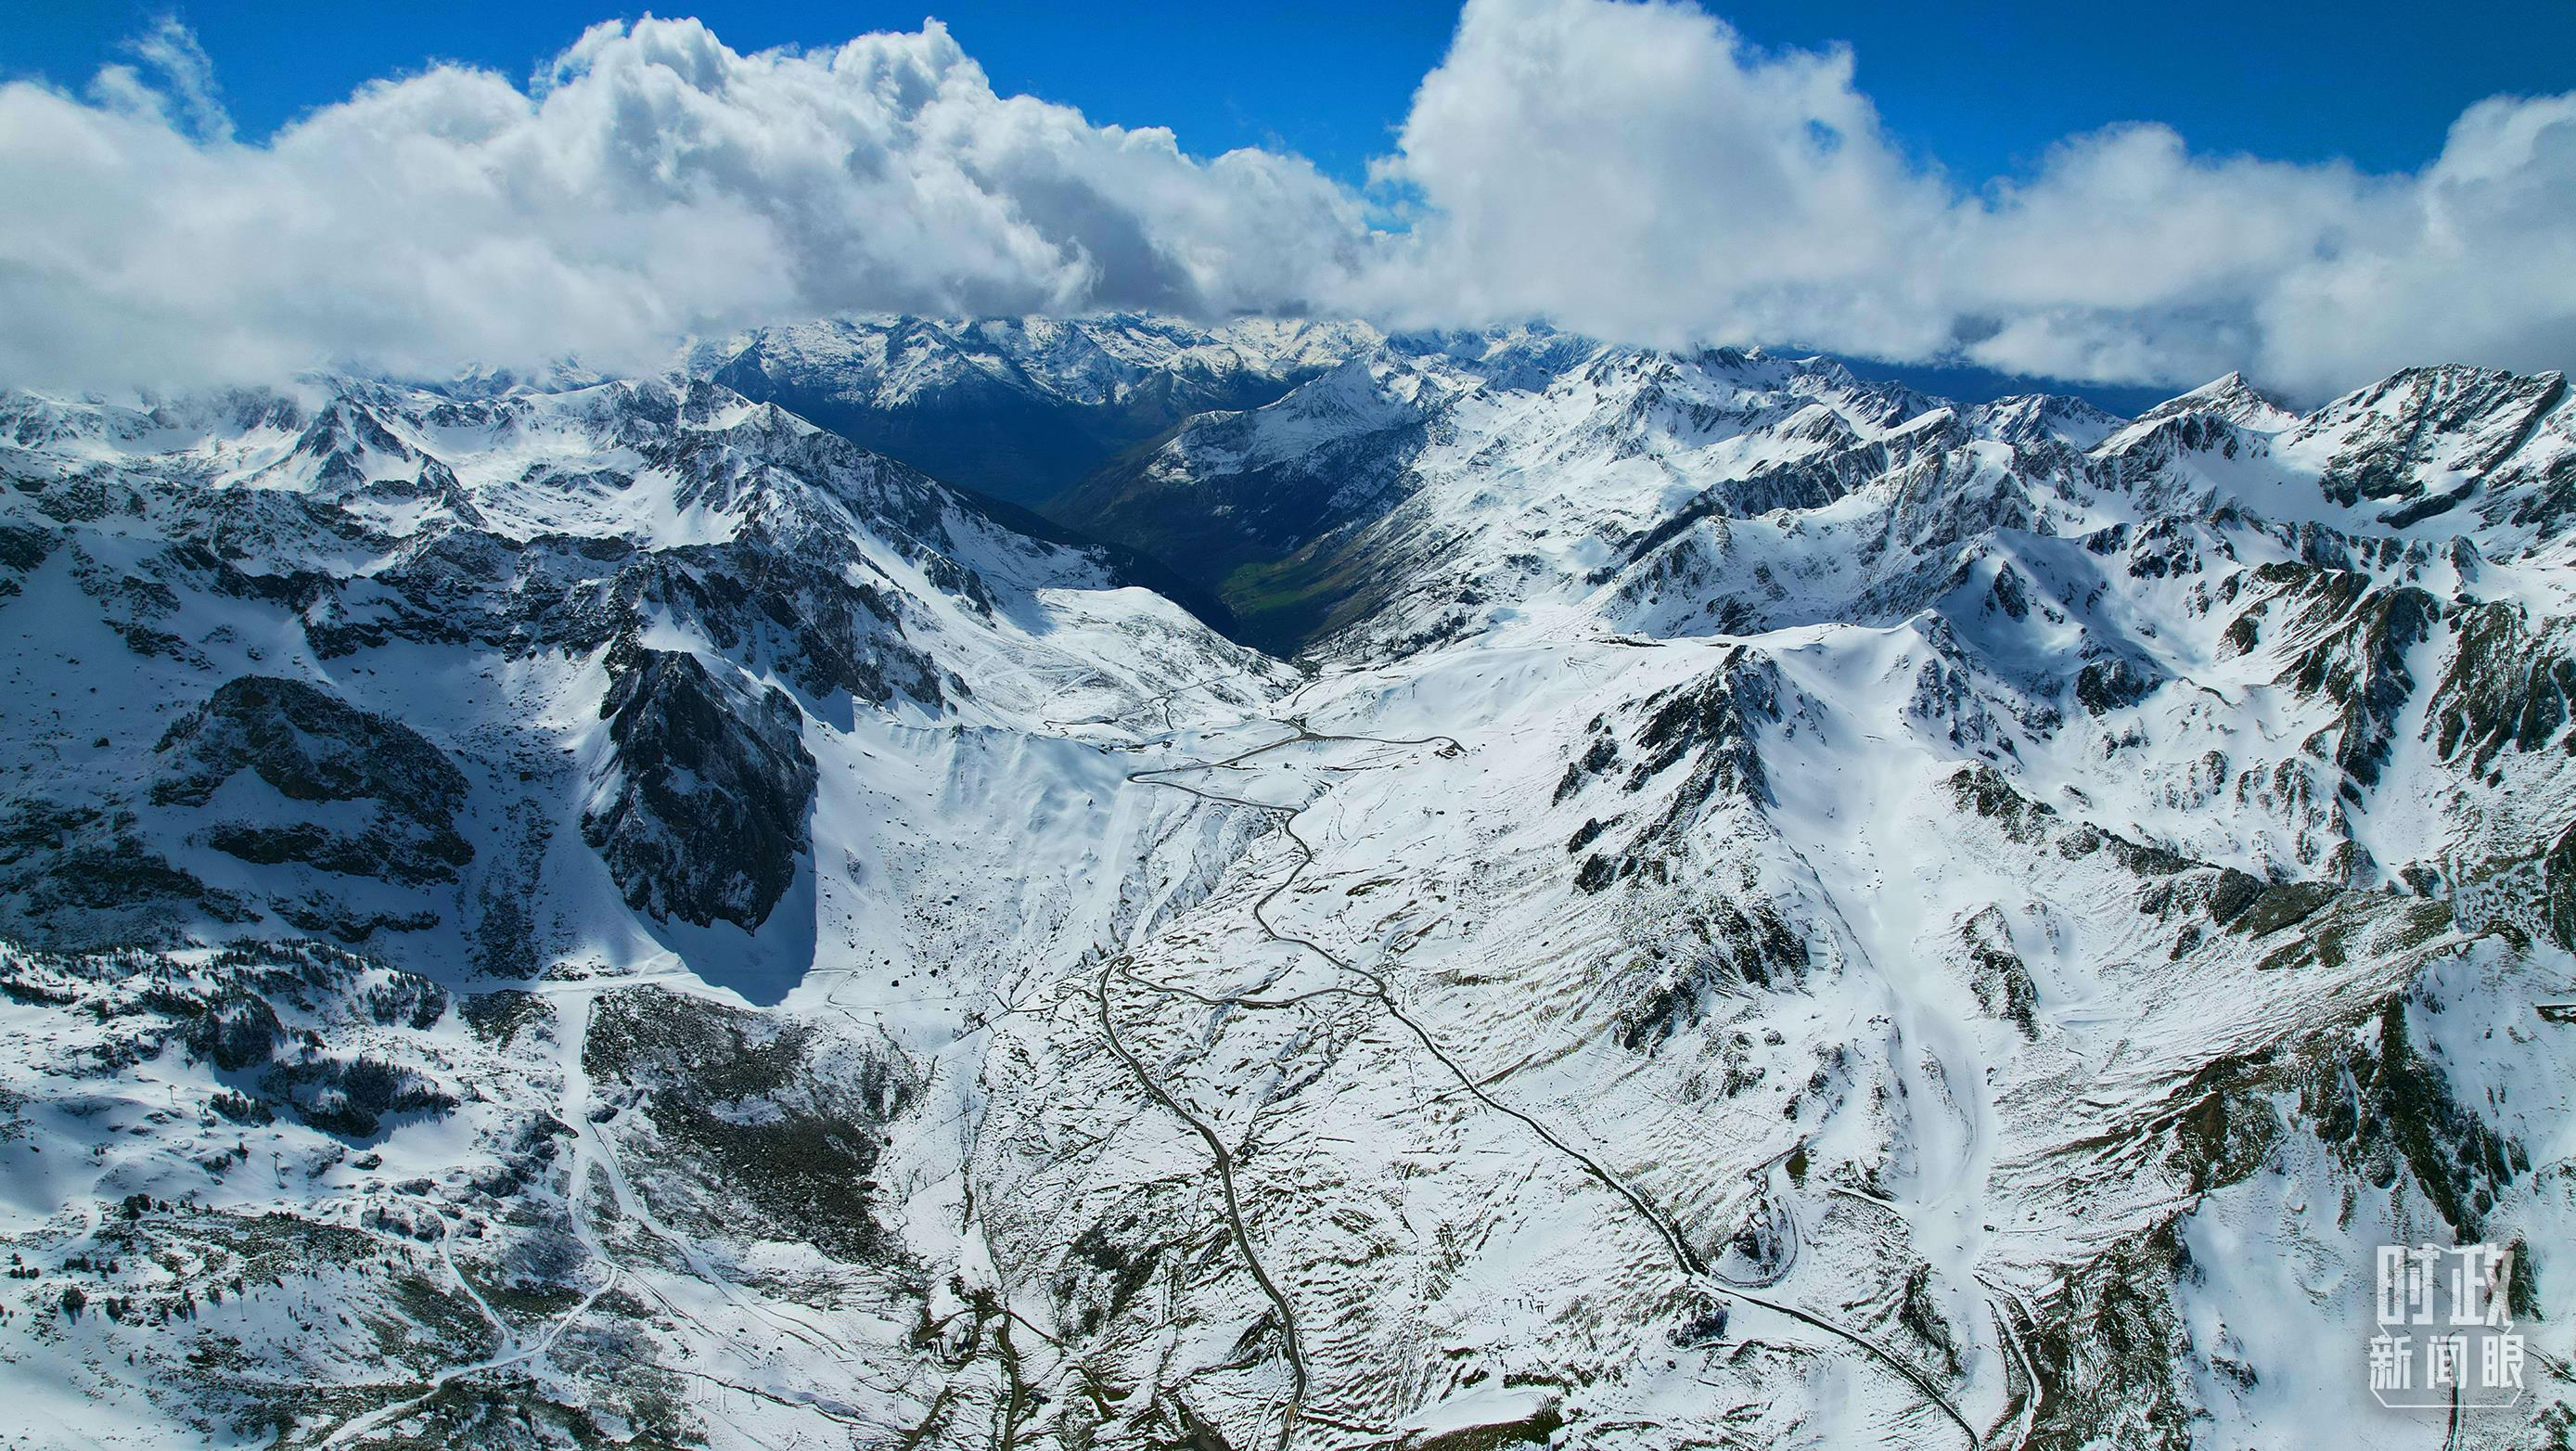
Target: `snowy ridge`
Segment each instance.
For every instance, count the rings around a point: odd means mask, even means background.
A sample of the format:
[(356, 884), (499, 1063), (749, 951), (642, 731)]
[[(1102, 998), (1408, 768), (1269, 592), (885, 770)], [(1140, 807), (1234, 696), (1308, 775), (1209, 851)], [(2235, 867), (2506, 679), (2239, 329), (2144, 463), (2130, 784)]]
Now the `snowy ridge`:
[[(0, 629), (9, 632), (0, 1142), (11, 1250), (0, 1353), (44, 1444), (833, 1444), (1151, 1447), (2532, 1445), (2566, 1427), (2573, 1030), (2541, 1014), (2576, 974), (2576, 678), (2566, 525), (2576, 414), (2560, 379), (2424, 368), (2299, 416), (2231, 377), (2125, 422), (2063, 397), (1958, 406), (1812, 358), (1621, 349), (1542, 329), (1396, 338), (1335, 324), (868, 320), (785, 330), (693, 356), (694, 380), (344, 380), (131, 407), (12, 394), (0, 406)], [(2533, 1395), (2457, 1422), (2382, 1412), (2365, 1391), (2375, 1245), (2512, 1243)], [(849, 441), (930, 414), (1126, 443), (1051, 509), (1191, 572), (1307, 650), (1297, 667), (1222, 638), (1091, 551), (1025, 537), (921, 467)], [(829, 394), (847, 408), (828, 433), (775, 400)]]
[(940, 476), (1020, 503), (1036, 503), (1117, 452), (1206, 409), (1268, 402), (1374, 344), (1379, 335), (1362, 324), (1242, 320), (1209, 332), (1159, 318), (1113, 315), (1087, 319), (989, 319), (940, 322), (902, 317), (847, 318), (776, 328), (694, 344), (683, 353), (683, 367), (756, 398), (778, 402), (859, 442), (897, 454)]

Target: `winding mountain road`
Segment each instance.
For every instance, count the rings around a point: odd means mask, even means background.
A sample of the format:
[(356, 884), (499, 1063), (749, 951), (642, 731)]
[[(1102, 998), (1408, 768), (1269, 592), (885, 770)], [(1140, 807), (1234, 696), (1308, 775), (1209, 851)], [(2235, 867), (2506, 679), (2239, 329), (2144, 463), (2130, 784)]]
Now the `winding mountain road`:
[(1368, 985), (1365, 989), (1335, 986), (1277, 999), (1214, 996), (1151, 982), (1132, 973), (1123, 957), (1109, 959), (1094, 982), (1094, 999), (1109, 1045), (1152, 1099), (1186, 1123), (1208, 1146), (1218, 1172), (1231, 1232), (1251, 1273), (1278, 1313), (1291, 1375), (1291, 1397), (1277, 1445), (1287, 1451), (1310, 1382), (1293, 1306), (1262, 1265), (1243, 1219), (1233, 1172), (1235, 1157), (1211, 1127), (1186, 1109), (1145, 1069), (1116, 1033), (1108, 995), (1111, 978), (1122, 975), (1146, 990), (1171, 993), (1211, 1006), (1277, 1010), (1342, 992), (1372, 998), (1478, 1101), (1520, 1123), (1628, 1204), (1658, 1235), (1682, 1275), (1719, 1295), (1772, 1311), (1846, 1341), (1896, 1372), (1965, 1434), (1972, 1451), (1986, 1440), (1929, 1377), (1877, 1342), (1824, 1317), (1717, 1277), (1672, 1220), (1621, 1178), (1535, 1117), (1498, 1099), (1459, 1064), (1427, 1029), (1404, 1010), (1386, 980), (1311, 938), (1283, 929), (1268, 915), (1272, 904), (1295, 886), (1317, 859), (1316, 850), (1294, 828), (1305, 807), (1249, 799), (1163, 778), (1190, 772), (1232, 769), (1259, 756), (1302, 743), (1349, 742), (1394, 747), (1434, 747), (1445, 756), (1465, 750), (1454, 737), (1387, 738), (1315, 732), (1302, 716), (1276, 721), (1291, 734), (1220, 760), (1142, 769), (1128, 774), (1129, 781), (1177, 790), (1203, 801), (1276, 813), (1298, 859), (1288, 873), (1252, 903), (1252, 918), (1270, 940), (1302, 948)]

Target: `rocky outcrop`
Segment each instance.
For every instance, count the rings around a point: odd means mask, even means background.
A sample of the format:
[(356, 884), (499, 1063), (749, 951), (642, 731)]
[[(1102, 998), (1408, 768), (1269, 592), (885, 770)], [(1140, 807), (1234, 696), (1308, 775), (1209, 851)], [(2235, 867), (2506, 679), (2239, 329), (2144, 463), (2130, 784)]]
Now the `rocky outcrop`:
[(807, 819), (816, 789), (816, 764), (801, 741), (802, 711), (784, 691), (713, 672), (694, 654), (653, 650), (623, 642), (610, 651), (611, 687), (601, 708), (612, 744), (611, 760), (581, 821), (585, 839), (598, 851), (631, 906), (660, 920), (676, 919), (703, 926), (722, 920), (753, 930), (765, 920), (789, 886), (809, 845)]
[(2306, 695), (2331, 701), (2341, 708), (2333, 760), (2351, 781), (2365, 787), (2376, 785), (2387, 763), (2400, 716), (2417, 686), (2407, 656), (2430, 636), (2443, 611), (2439, 599), (2414, 586), (2376, 587), (2366, 574), (2283, 564), (2257, 570), (2258, 579), (2290, 586), (2279, 597), (2290, 605), (2293, 624), (2308, 642), (2292, 656), (2280, 682)]
[(877, 1259), (896, 1247), (870, 1211), (878, 1187), (870, 1176), (885, 1148), (885, 1128), (917, 1099), (921, 1086), (905, 1060), (816, 1031), (811, 1025), (646, 987), (602, 998), (583, 1048), (583, 1066), (636, 1112), (611, 1114), (609, 1131), (634, 1153), (661, 1168), (662, 1211), (717, 1235), (744, 1234), (804, 1240), (843, 1258)]
[(2492, 602), (2461, 610), (2454, 621), (2457, 645), (2428, 707), (2428, 726), (2439, 754), (2447, 760), (2463, 756), (2483, 770), (2503, 751), (2536, 752), (2558, 742), (2570, 717), (2570, 701), (2576, 701), (2576, 658), (2571, 658), (2569, 632), (2555, 624), (2532, 630), (2522, 608), (2510, 602)]
[[(1594, 852), (1583, 860), (1574, 881), (1578, 891), (1597, 892), (1640, 873), (1656, 881), (1668, 880), (1687, 831), (1714, 803), (1737, 802), (1757, 806), (1771, 797), (1756, 737), (1763, 724), (1779, 719), (1781, 682), (1773, 662), (1737, 648), (1719, 669), (1698, 681), (1653, 695), (1639, 704), (1632, 758), (1624, 753), (1606, 715), (1592, 722), (1592, 745), (1557, 784), (1556, 799), (1561, 802), (1580, 791), (1589, 777), (1612, 775), (1625, 764), (1624, 792), (1645, 793), (1672, 767), (1688, 764), (1659, 811), (1619, 850)], [(1595, 829), (1572, 848), (1577, 850), (1601, 834)]]
[(325, 821), (233, 818), (216, 821), (206, 831), (207, 844), (242, 860), (260, 864), (298, 862), (345, 875), (374, 877), (405, 885), (452, 881), (475, 853), (455, 825), (469, 793), (466, 779), (437, 747), (406, 725), (356, 709), (320, 687), (283, 677), (246, 676), (227, 682), (200, 708), (174, 723), (156, 749), (169, 757), (169, 774), (150, 791), (155, 804), (208, 808), (227, 781), (247, 770), (292, 803), (366, 803), (373, 808), (369, 823), (355, 832)]
[(171, 938), (185, 925), (198, 921), (229, 926), (253, 920), (257, 913), (246, 900), (211, 886), (152, 849), (141, 837), (136, 813), (34, 798), (0, 809), (0, 923), (34, 944), (64, 951)]

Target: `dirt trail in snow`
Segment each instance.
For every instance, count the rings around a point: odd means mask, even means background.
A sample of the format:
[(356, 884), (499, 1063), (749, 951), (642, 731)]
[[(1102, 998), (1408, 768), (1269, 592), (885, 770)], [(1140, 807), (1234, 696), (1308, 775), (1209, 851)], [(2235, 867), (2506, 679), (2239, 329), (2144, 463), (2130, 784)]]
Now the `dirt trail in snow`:
[(1308, 1390), (1308, 1376), (1294, 1307), (1267, 1273), (1244, 1222), (1233, 1172), (1233, 1154), (1212, 1127), (1187, 1109), (1154, 1078), (1118, 1035), (1109, 999), (1110, 980), (1117, 967), (1117, 958), (1105, 963), (1093, 987), (1099, 1019), (1109, 1046), (1148, 1095), (1197, 1135), (1208, 1148), (1222, 1191), (1223, 1206), (1233, 1238), (1252, 1277), (1272, 1304), (1279, 1321), (1283, 1352), (1290, 1368), (1290, 1393), (1279, 1430), (1278, 1445), (1284, 1451), (1292, 1444), (1295, 1423)]
[(1114, 974), (1149, 990), (1182, 996), (1207, 1005), (1262, 1009), (1289, 1007), (1322, 996), (1345, 993), (1372, 998), (1457, 1080), (1463, 1090), (1484, 1105), (1517, 1121), (1630, 1205), (1656, 1232), (1684, 1277), (1719, 1294), (1784, 1316), (1844, 1340), (1897, 1372), (1964, 1434), (1973, 1449), (1986, 1440), (1930, 1379), (1886, 1347), (1828, 1319), (1715, 1276), (1675, 1223), (1643, 1195), (1537, 1118), (1496, 1098), (1444, 1050), (1432, 1034), (1402, 1009), (1386, 980), (1310, 938), (1281, 929), (1267, 914), (1273, 902), (1290, 891), (1318, 858), (1315, 849), (1294, 828), (1305, 807), (1264, 802), (1158, 778), (1187, 772), (1231, 769), (1261, 755), (1302, 743), (1349, 742), (1387, 746), (1435, 746), (1443, 756), (1463, 753), (1464, 746), (1449, 735), (1396, 739), (1315, 732), (1300, 715), (1276, 721), (1292, 734), (1221, 760), (1131, 771), (1129, 781), (1178, 790), (1201, 800), (1276, 813), (1297, 854), (1296, 865), (1251, 906), (1255, 922), (1270, 940), (1303, 948), (1367, 984), (1367, 989), (1328, 987), (1282, 999), (1214, 996), (1152, 982), (1128, 971), (1124, 957), (1110, 959), (1095, 982), (1095, 1001), (1112, 1049), (1151, 1097), (1186, 1122), (1209, 1147), (1216, 1162), (1231, 1230), (1248, 1267), (1280, 1315), (1291, 1370), (1292, 1396), (1277, 1444), (1288, 1449), (1308, 1383), (1292, 1305), (1265, 1273), (1242, 1218), (1232, 1172), (1232, 1156), (1211, 1128), (1179, 1105), (1117, 1038), (1109, 1007), (1108, 986)]

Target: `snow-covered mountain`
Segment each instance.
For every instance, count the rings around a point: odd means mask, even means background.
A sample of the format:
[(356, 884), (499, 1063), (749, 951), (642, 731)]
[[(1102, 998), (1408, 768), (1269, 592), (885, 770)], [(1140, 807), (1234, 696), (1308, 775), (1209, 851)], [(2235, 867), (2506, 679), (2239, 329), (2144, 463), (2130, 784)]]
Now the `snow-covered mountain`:
[(1210, 332), (1159, 318), (1116, 315), (1089, 319), (1024, 318), (942, 322), (902, 317), (849, 318), (762, 329), (689, 348), (686, 368), (759, 401), (775, 402), (866, 446), (903, 458), (944, 479), (1020, 504), (1039, 504), (1115, 455), (1209, 409), (1258, 407), (1378, 341), (1366, 325), (1243, 320)]
[[(699, 352), (673, 380), (409, 388), (351, 379), (133, 407), (13, 394), (0, 409), (0, 630), (10, 636), (1, 858), (3, 1369), (38, 1443), (1199, 1447), (2533, 1445), (2569, 1434), (2576, 905), (2571, 543), (2576, 414), (2560, 379), (2426, 368), (2301, 415), (2230, 377), (2127, 421), (2067, 398), (1956, 406), (1810, 358), (1622, 349), (1543, 330), (1390, 338), (1357, 326), (823, 323)], [(2505, 1411), (2384, 1412), (2366, 1389), (2378, 1245), (2510, 1243), (2530, 1394)], [(744, 379), (898, 455), (904, 408), (986, 423), (1002, 471), (1030, 397), (1125, 452), (1049, 507), (1212, 588), (1295, 665), (1222, 637), (1120, 563), (935, 481), (938, 439), (900, 463), (743, 394)]]

